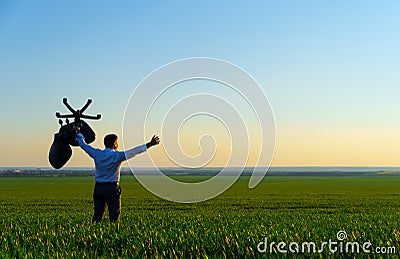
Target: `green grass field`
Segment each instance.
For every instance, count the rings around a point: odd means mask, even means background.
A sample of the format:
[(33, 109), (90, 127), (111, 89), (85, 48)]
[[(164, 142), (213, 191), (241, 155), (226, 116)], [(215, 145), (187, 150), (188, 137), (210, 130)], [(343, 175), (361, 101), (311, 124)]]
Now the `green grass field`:
[[(373, 254), (359, 253), (331, 253), (326, 246), (322, 253), (300, 252), (290, 253), (293, 257), (314, 256), (322, 257), (371, 256), (399, 258), (400, 252), (400, 177), (266, 177), (262, 183), (254, 189), (247, 189), (248, 177), (243, 177), (231, 188), (221, 196), (205, 202), (194, 204), (181, 204), (165, 201), (144, 190), (134, 177), (126, 176), (121, 179), (122, 193), (122, 212), (120, 224), (109, 225), (107, 216), (103, 223), (91, 225), (93, 181), (92, 177), (42, 178), (0, 178), (0, 258), (17, 257), (101, 257), (105, 258), (154, 256), (159, 257), (255, 257), (286, 256), (277, 250), (277, 246), (272, 246), (272, 252), (260, 253), (257, 249), (258, 244), (267, 238), (269, 247), (271, 242), (285, 242), (287, 250), (290, 242), (315, 242), (318, 250), (321, 243), (329, 240), (338, 241), (336, 235), (338, 231), (345, 231), (348, 237), (342, 242), (370, 242)], [(182, 181), (197, 181), (196, 177), (185, 177)], [(378, 254), (377, 248), (387, 253)]]

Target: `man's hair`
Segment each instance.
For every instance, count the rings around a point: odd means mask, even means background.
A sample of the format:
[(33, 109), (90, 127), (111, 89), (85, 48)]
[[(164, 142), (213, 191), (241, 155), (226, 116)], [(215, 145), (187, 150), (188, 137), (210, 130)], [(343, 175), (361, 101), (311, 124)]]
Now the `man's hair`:
[(104, 137), (104, 144), (106, 148), (113, 148), (113, 146), (118, 137), (116, 136), (118, 135), (113, 134), (109, 134)]

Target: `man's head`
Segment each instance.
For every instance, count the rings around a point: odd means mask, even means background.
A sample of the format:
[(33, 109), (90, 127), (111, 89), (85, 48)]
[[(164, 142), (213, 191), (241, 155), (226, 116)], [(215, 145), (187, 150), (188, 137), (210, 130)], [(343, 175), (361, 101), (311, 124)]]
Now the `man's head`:
[(106, 148), (111, 148), (115, 150), (118, 148), (118, 139), (117, 135), (113, 134), (109, 134), (104, 137), (104, 144)]

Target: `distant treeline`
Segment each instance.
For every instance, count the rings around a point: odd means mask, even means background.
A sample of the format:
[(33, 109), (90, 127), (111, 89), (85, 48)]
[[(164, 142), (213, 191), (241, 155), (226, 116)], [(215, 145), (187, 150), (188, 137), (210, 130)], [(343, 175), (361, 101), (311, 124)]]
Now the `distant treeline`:
[(37, 168), (39, 169), (0, 169), (0, 177), (59, 177), (82, 176), (93, 176), (94, 174), (94, 170), (73, 170), (75, 169), (70, 170), (66, 169), (60, 170), (47, 169), (43, 169)]
[[(301, 177), (306, 176), (400, 176), (400, 168), (386, 168), (364, 167), (273, 167), (268, 170), (266, 176), (297, 176)], [(14, 168), (0, 168), (0, 177), (61, 177), (94, 176), (94, 169), (80, 168), (66, 168), (59, 170), (48, 168), (22, 168), (18, 169)], [(198, 168), (194, 169), (178, 168), (159, 168), (165, 175), (172, 176), (215, 176), (221, 172), (222, 168)], [(233, 168), (223, 170), (222, 174), (228, 176), (241, 174), (243, 176), (251, 176), (253, 172), (253, 168), (245, 168), (243, 169)], [(135, 174), (148, 175), (157, 175), (157, 173), (154, 169), (138, 168), (133, 170)], [(123, 168), (121, 171), (121, 175), (132, 175), (131, 169), (127, 168)]]

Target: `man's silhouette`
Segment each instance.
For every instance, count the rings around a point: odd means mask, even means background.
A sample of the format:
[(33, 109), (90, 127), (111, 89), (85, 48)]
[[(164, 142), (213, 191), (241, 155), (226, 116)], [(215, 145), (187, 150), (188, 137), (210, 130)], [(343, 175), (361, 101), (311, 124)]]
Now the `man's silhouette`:
[(145, 151), (152, 146), (159, 144), (159, 137), (155, 135), (152, 138), (150, 142), (125, 151), (117, 151), (118, 145), (118, 137), (114, 134), (109, 134), (104, 137), (104, 141), (105, 149), (94, 148), (86, 143), (82, 134), (78, 133), (76, 138), (79, 145), (88, 155), (94, 159), (95, 165), (95, 184), (93, 196), (94, 204), (94, 213), (92, 222), (100, 222), (102, 219), (104, 214), (106, 203), (108, 207), (110, 222), (115, 222), (119, 220), (121, 209), (121, 188), (119, 184), (120, 178), (120, 168), (122, 162), (135, 156)]

